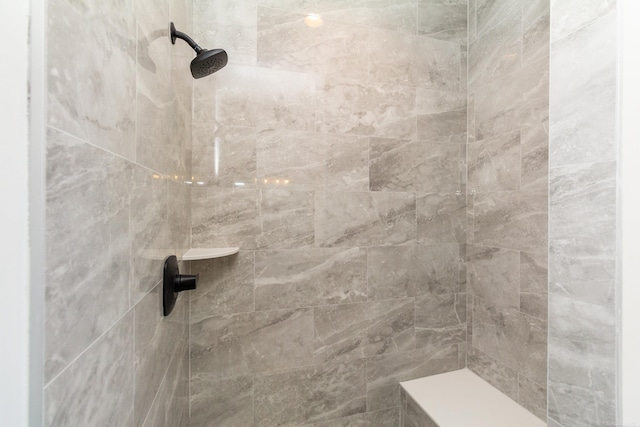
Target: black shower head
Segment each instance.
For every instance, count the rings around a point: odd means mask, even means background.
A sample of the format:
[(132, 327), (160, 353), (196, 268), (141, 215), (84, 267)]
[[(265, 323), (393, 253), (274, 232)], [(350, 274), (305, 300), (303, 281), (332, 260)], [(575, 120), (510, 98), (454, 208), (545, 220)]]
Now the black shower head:
[(227, 53), (222, 49), (217, 49), (209, 50), (203, 49), (192, 61), (190, 66), (193, 77), (197, 79), (207, 76), (216, 72), (226, 66), (228, 59)]
[(214, 73), (226, 66), (228, 59), (227, 53), (222, 49), (217, 49), (209, 50), (201, 48), (193, 39), (186, 34), (176, 30), (173, 21), (170, 24), (170, 35), (172, 44), (175, 44), (177, 38), (186, 41), (197, 54), (196, 58), (192, 61), (190, 66), (192, 75), (196, 80)]

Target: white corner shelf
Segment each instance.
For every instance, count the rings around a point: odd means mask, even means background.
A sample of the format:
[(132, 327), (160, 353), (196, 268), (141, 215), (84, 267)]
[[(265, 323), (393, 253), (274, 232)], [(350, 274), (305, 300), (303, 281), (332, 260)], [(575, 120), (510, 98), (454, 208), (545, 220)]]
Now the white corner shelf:
[(226, 248), (192, 248), (188, 250), (183, 254), (182, 259), (184, 261), (190, 261), (210, 259), (219, 258), (228, 256), (233, 255), (239, 252), (239, 247), (228, 247)]

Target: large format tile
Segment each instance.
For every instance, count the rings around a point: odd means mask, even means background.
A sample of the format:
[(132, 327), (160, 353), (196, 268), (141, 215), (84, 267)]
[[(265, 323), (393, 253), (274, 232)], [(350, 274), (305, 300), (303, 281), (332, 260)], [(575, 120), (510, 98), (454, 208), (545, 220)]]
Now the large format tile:
[(295, 72), (265, 68), (234, 65), (228, 65), (222, 73), (217, 74), (216, 103), (216, 117), (219, 122), (224, 125), (244, 126), (255, 127), (261, 130), (273, 128), (306, 131), (315, 131), (316, 97), (316, 82), (313, 76)]
[[(265, 67), (330, 76), (334, 75), (362, 80), (367, 79), (368, 63), (369, 28), (363, 26), (351, 25), (325, 18), (321, 27), (313, 28), (304, 25), (304, 14), (287, 12), (281, 10), (258, 7), (258, 37), (257, 42), (258, 64)], [(306, 12), (312, 11), (312, 6)]]
[(485, 246), (473, 245), (467, 245), (466, 252), (468, 283), (473, 294), (481, 297), (491, 304), (506, 307), (519, 308), (520, 304), (520, 253), (516, 251)]
[(372, 83), (366, 84), (361, 81), (335, 78), (328, 80), (324, 83), (321, 110), (318, 119), (318, 129), (330, 133), (338, 133), (392, 138), (415, 139), (416, 135), (416, 88), (394, 84)]
[(55, 0), (48, 5), (48, 26), (47, 30), (48, 50), (48, 124), (131, 160), (135, 159), (136, 54), (136, 27), (132, 0), (120, 0), (110, 3), (94, 3), (83, 1)]
[(367, 377), (367, 410), (370, 411), (388, 408), (393, 408), (399, 406), (399, 382), (456, 370), (458, 365), (457, 345), (450, 345), (442, 347), (417, 349), (412, 351), (372, 357), (367, 359), (366, 371)]
[(354, 415), (306, 425), (303, 427), (397, 427), (399, 420), (399, 412), (397, 408), (396, 408), (382, 410), (363, 413)]
[(414, 299), (409, 299), (396, 300), (374, 301), (366, 303), (319, 307), (314, 308), (314, 326), (315, 330), (314, 361), (319, 363), (331, 361), (338, 361), (367, 356), (400, 352), (415, 349), (414, 330)]
[(47, 237), (46, 254), (47, 258), (45, 300), (46, 305), (45, 362), (45, 378), (48, 382), (119, 319), (129, 309), (130, 252), (129, 193), (133, 175), (132, 167), (124, 160), (55, 130), (49, 128), (47, 147)]
[(468, 368), (493, 386), (512, 399), (517, 401), (518, 397), (518, 372), (502, 364), (471, 345), (468, 347), (467, 362)]
[(551, 37), (553, 41), (566, 37), (575, 31), (586, 26), (605, 15), (616, 9), (617, 0), (551, 0), (552, 19), (551, 24)]
[[(551, 169), (549, 218), (550, 230), (549, 282), (553, 292), (567, 293), (576, 299), (606, 304), (610, 293), (609, 289), (615, 278), (616, 230), (616, 162), (588, 164)], [(604, 284), (603, 287), (593, 285), (596, 283)]]
[(519, 131), (487, 139), (470, 144), (468, 150), (468, 184), (469, 188), (478, 192), (483, 192), (513, 190), (519, 190), (521, 183), (521, 143)]
[(415, 320), (416, 334), (416, 347), (440, 347), (451, 344), (466, 343), (466, 294), (444, 294), (442, 295), (428, 295), (416, 298)]
[(510, 368), (540, 384), (545, 383), (547, 374), (547, 326), (546, 321), (534, 318), (521, 313), (518, 309), (494, 307), (480, 297), (475, 296), (473, 311), (473, 346)]
[(478, 244), (528, 251), (534, 251), (544, 247), (547, 243), (548, 227), (548, 195), (544, 189), (491, 193), (478, 193), (474, 199), (474, 242)]
[(238, 254), (218, 259), (197, 261), (191, 262), (191, 274), (200, 274), (197, 288), (183, 296), (190, 297), (190, 323), (197, 323), (207, 317), (223, 314), (229, 314), (254, 311), (254, 253), (249, 251), (243, 251)]
[(256, 190), (248, 190), (217, 189), (209, 187), (194, 187), (192, 191), (192, 247), (224, 247), (237, 246), (243, 249), (254, 249), (258, 247), (256, 236), (260, 233), (258, 206)]
[(401, 246), (373, 247), (368, 249), (367, 267), (368, 283), (368, 298), (377, 300), (425, 295), (430, 294), (455, 293), (460, 290), (459, 273), (459, 246), (455, 244), (443, 244), (435, 246)]
[(222, 379), (214, 379), (202, 378), (197, 375), (192, 375), (190, 386), (190, 393), (191, 415), (189, 421), (190, 427), (227, 427), (244, 426), (249, 427), (254, 425), (253, 409), (254, 383), (252, 375)]
[(417, 139), (422, 140), (435, 142), (463, 144), (466, 143), (467, 131), (466, 127), (467, 115), (466, 109), (448, 111), (418, 115), (417, 124)]
[[(460, 49), (458, 44), (424, 37), (396, 32), (370, 29), (369, 34), (369, 79), (377, 82), (398, 84), (432, 89), (456, 91), (460, 89)], [(385, 58), (381, 60), (381, 52), (384, 52)]]
[(455, 42), (463, 45), (467, 44), (467, 0), (418, 0), (418, 33), (428, 37)]
[(134, 180), (131, 191), (130, 212), (130, 233), (133, 240), (131, 246), (132, 268), (131, 301), (133, 305), (145, 295), (163, 278), (162, 274), (164, 261), (163, 257), (168, 256), (165, 252), (169, 245), (168, 202), (167, 181), (161, 176), (141, 167), (134, 167)]
[(304, 307), (366, 301), (367, 297), (366, 262), (366, 250), (358, 248), (347, 249), (337, 248), (309, 248), (305, 249), (262, 251), (256, 252), (255, 275), (255, 304), (257, 310), (267, 310)]
[(249, 189), (245, 190), (216, 189), (209, 187), (197, 187), (192, 190), (193, 211), (192, 246), (197, 247), (221, 247), (238, 246), (244, 249), (273, 248), (284, 248), (310, 246), (314, 243), (314, 192), (271, 188), (257, 191)]
[(451, 144), (442, 144), (401, 140), (370, 138), (370, 186), (372, 191), (437, 192), (456, 192), (459, 188), (459, 181), (460, 167), (459, 160), (460, 152), (458, 146)]
[(233, 314), (229, 315), (213, 316), (191, 325), (191, 375), (203, 379), (226, 378), (309, 364), (312, 360), (313, 348), (313, 311), (308, 309)]
[(326, 136), (327, 157), (325, 179), (325, 189), (332, 191), (369, 191), (369, 138), (349, 135), (339, 135), (333, 134)]
[(546, 58), (531, 63), (527, 66), (478, 89), (474, 95), (475, 109), (475, 140), (485, 139), (543, 123), (549, 118), (549, 62)]
[(286, 188), (297, 189), (311, 189), (322, 188), (325, 183), (325, 178), (327, 154), (326, 136), (316, 133), (269, 130), (259, 132), (257, 139), (257, 183), (262, 186), (269, 187), (282, 183)]
[(162, 305), (162, 286), (160, 283), (140, 301), (134, 308), (134, 331), (135, 335), (134, 350), (134, 397), (135, 409), (134, 418), (136, 426), (141, 426), (154, 402), (155, 395), (182, 340), (186, 335), (188, 320), (188, 303), (185, 296), (180, 297), (170, 316), (163, 316)]
[(473, 91), (482, 86), (519, 69), (522, 61), (522, 18), (520, 13), (509, 16), (496, 24), (469, 45), (469, 90)]
[(251, 65), (256, 63), (257, 49), (257, 0), (238, 1), (234, 0), (224, 0), (213, 2), (205, 0), (193, 0), (194, 38), (204, 47), (209, 49), (222, 48), (228, 52), (230, 64), (247, 64)]
[(299, 425), (303, 423), (317, 422), (366, 412), (366, 390), (365, 363), (363, 359), (348, 362), (300, 368), (274, 373), (256, 375), (254, 388), (255, 404), (255, 424), (266, 426), (285, 425)]
[(460, 194), (450, 194), (433, 193), (435, 194), (418, 195), (417, 200), (417, 222), (418, 244), (431, 245), (445, 243), (464, 243), (466, 238), (465, 232), (466, 224), (466, 201), (464, 195)]
[(532, 381), (523, 376), (519, 376), (518, 381), (518, 387), (519, 397), (518, 402), (525, 408), (544, 421), (547, 419), (547, 392), (546, 387)]
[(590, 25), (552, 44), (551, 51), (551, 78), (550, 162), (552, 166), (562, 166), (580, 163), (616, 160), (617, 96), (617, 14), (613, 11)]
[(256, 155), (257, 132), (255, 128), (247, 127), (227, 126), (205, 123), (193, 123), (193, 136), (192, 171), (193, 181), (205, 183), (206, 185), (224, 188), (235, 188), (240, 187), (245, 188), (255, 186), (257, 162)]
[(90, 347), (66, 370), (44, 389), (45, 409), (45, 426), (115, 425), (126, 427), (133, 427), (133, 317), (130, 313), (125, 316), (110, 330)]
[(316, 194), (315, 210), (316, 214), (316, 245), (348, 247), (382, 245), (398, 245), (414, 243), (416, 239), (416, 207), (415, 196), (409, 193), (353, 192), (327, 192)]
[(324, 17), (351, 24), (359, 24), (374, 27), (384, 28), (412, 34), (416, 34), (416, 1), (405, 0), (318, 0), (316, 3), (317, 11)]

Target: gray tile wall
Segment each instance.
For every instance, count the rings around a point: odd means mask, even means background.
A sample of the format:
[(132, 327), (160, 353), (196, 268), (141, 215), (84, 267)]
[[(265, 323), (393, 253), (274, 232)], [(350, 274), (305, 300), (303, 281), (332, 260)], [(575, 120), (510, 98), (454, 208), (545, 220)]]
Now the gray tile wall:
[(48, 2), (48, 43), (47, 212), (45, 419), (46, 426), (188, 426), (188, 298), (181, 297), (172, 316), (163, 319), (160, 284), (164, 256), (180, 253), (189, 245), (190, 223), (190, 190), (184, 183), (190, 175), (192, 82), (187, 66), (192, 54), (183, 46), (171, 47), (167, 29), (169, 20), (174, 20), (179, 28), (191, 31), (191, 0), (121, 0), (106, 2), (52, 0)]
[[(200, 184), (193, 189), (192, 236), (194, 247), (241, 246), (240, 254), (220, 260), (192, 263), (192, 269), (201, 273), (202, 282), (191, 301), (191, 426), (398, 426), (400, 410), (399, 381), (457, 369), (465, 364), (466, 328), (464, 255), (459, 250), (465, 242), (467, 1), (449, 0), (295, 0), (195, 1), (195, 35), (205, 45), (227, 48), (231, 64), (211, 78), (194, 82), (193, 175)], [(320, 12), (324, 25), (314, 30), (302, 24), (306, 12)]]
[(549, 423), (560, 426), (616, 425), (616, 251), (617, 97), (617, 1), (551, 0), (551, 60), (550, 171), (549, 328)]
[(520, 1), (508, 0), (469, 0), (468, 128), (466, 230), (467, 312), (468, 343), (467, 366), (479, 375), (542, 419), (546, 420), (547, 360), (547, 277), (548, 173), (549, 61), (550, 18), (549, 0)]

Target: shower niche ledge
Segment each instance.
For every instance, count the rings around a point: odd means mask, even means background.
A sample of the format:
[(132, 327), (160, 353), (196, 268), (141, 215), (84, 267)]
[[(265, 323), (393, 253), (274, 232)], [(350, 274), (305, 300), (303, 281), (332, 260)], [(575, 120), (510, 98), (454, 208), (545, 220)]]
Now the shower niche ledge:
[(184, 261), (191, 261), (211, 259), (224, 257), (236, 254), (239, 252), (239, 247), (228, 247), (224, 248), (192, 248), (188, 250), (183, 254), (182, 259)]

